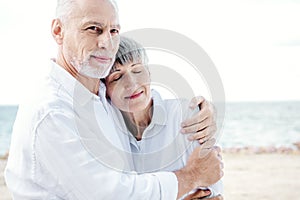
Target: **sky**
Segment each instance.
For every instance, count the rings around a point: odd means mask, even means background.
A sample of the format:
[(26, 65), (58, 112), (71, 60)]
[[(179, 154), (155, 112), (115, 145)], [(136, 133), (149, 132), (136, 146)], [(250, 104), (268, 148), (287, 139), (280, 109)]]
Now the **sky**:
[[(225, 91), (226, 101), (281, 101), (300, 100), (300, 94), (299, 90), (300, 80), (300, 0), (217, 0), (188, 0), (184, 1), (176, 0), (117, 0), (119, 9), (121, 32), (144, 28), (161, 28), (171, 30), (184, 35), (194, 41), (203, 48), (214, 63), (221, 78)], [(29, 96), (27, 88), (41, 81), (37, 75), (46, 73), (49, 58), (55, 56), (56, 47), (50, 33), (51, 20), (54, 15), (56, 1), (29, 0), (25, 1), (17, 0), (12, 1), (0, 0), (0, 54), (1, 58), (0, 71), (0, 104), (18, 104), (23, 97)], [(209, 94), (203, 89), (204, 96)]]

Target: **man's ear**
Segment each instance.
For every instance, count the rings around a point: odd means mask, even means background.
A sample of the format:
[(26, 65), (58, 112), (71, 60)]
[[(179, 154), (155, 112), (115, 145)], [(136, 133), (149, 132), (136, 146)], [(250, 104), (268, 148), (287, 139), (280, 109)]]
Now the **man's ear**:
[(54, 19), (52, 22), (51, 28), (51, 32), (53, 37), (57, 44), (61, 45), (63, 40), (63, 33), (62, 24), (60, 20), (58, 19)]

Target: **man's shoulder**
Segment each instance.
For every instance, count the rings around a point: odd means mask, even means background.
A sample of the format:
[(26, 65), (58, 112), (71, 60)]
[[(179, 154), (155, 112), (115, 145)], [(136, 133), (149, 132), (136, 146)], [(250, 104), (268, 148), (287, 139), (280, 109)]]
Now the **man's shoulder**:
[(73, 102), (72, 98), (65, 93), (61, 91), (61, 88), (53, 84), (48, 84), (46, 83), (36, 90), (35, 95), (30, 97), (25, 101), (20, 104), (19, 107), (18, 115), (22, 116), (23, 120), (25, 118), (30, 119), (33, 124), (40, 121), (44, 118), (51, 113), (61, 113), (70, 114), (74, 112), (72, 108)]
[(152, 94), (154, 101), (154, 105), (159, 105), (163, 106), (166, 110), (168, 112), (177, 111), (183, 108), (185, 109), (188, 108), (189, 101), (187, 99), (183, 98), (167, 98), (167, 99), (162, 97), (158, 91), (154, 90), (152, 90)]
[(167, 111), (170, 112), (168, 111), (173, 111), (178, 112), (180, 110), (184, 110), (188, 109), (189, 103), (190, 102), (186, 99), (182, 99), (183, 98), (179, 99), (167, 99), (163, 100), (163, 104)]
[(71, 100), (65, 97), (55, 95), (50, 98), (40, 102), (40, 104), (36, 106), (35, 112), (40, 115), (46, 115), (50, 113), (60, 113), (69, 114), (73, 113), (73, 104)]

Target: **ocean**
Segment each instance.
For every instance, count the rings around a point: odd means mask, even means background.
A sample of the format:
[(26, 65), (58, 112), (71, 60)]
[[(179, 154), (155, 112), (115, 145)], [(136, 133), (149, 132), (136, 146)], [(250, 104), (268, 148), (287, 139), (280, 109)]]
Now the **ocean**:
[(15, 120), (17, 111), (18, 110), (18, 106), (12, 106), (14, 105), (8, 106), (0, 105), (0, 156), (5, 154), (8, 151), (10, 143), (11, 135), (13, 124)]
[[(294, 142), (300, 142), (300, 101), (294, 102), (248, 102), (226, 103), (226, 110), (225, 119), (222, 127), (219, 127), (220, 131), (220, 138), (218, 142), (221, 147), (229, 148), (234, 147), (239, 147), (254, 146), (258, 147), (263, 146), (273, 146), (278, 147), (282, 146), (287, 147), (292, 147)], [(18, 107), (16, 106), (0, 106), (0, 155), (4, 154), (8, 151), (10, 142), (12, 129)]]
[(227, 103), (226, 106), (225, 121), (221, 130), (220, 143), (222, 147), (252, 147), (250, 146), (259, 147), (263, 146), (286, 147), (293, 147), (293, 142), (300, 142), (300, 101), (296, 101), (292, 102), (271, 102), (231, 103)]

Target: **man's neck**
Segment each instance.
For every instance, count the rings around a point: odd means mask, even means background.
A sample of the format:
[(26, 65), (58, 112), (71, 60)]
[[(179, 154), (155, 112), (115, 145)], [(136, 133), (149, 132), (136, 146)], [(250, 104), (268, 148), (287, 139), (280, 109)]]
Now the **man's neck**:
[(77, 76), (75, 76), (76, 79), (87, 88), (90, 92), (96, 94), (94, 95), (98, 95), (100, 83), (100, 79), (95, 78), (91, 78), (77, 74)]
[(56, 61), (56, 63), (62, 67), (68, 72), (84, 86), (92, 93), (93, 93), (96, 95), (98, 95), (100, 84), (100, 79), (96, 78), (91, 78), (80, 74), (75, 68), (68, 64), (67, 63), (64, 59), (58, 58)]

